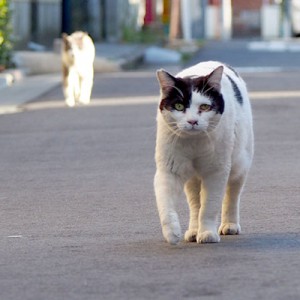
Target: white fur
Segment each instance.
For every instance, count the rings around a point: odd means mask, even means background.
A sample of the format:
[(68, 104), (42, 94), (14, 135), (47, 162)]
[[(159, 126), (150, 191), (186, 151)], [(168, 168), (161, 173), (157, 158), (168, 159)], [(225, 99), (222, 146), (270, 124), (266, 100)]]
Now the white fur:
[[(240, 233), (239, 205), (240, 197), (253, 157), (253, 142), (252, 115), (245, 82), (231, 70), (224, 65), (224, 71), (221, 82), (221, 91), (225, 104), (224, 114), (216, 114), (212, 111), (199, 115), (198, 108), (201, 103), (210, 103), (209, 99), (193, 91), (192, 98), (192, 104), (185, 114), (177, 111), (157, 111), (157, 129), (156, 152), (155, 156), (157, 169), (154, 181), (156, 200), (164, 238), (171, 244), (177, 244), (182, 238), (181, 229), (176, 208), (176, 202), (180, 200), (183, 191), (185, 191), (190, 210), (190, 216), (189, 227), (185, 234), (185, 241), (196, 241), (200, 243), (214, 243), (220, 241), (219, 234), (236, 234)], [(192, 77), (208, 75), (222, 63), (209, 61), (198, 64), (179, 73), (176, 77)], [(229, 75), (237, 84), (242, 94), (244, 102), (241, 106), (235, 98), (232, 86), (225, 74)], [(217, 232), (217, 219), (223, 199), (221, 224)], [(195, 127), (186, 122), (191, 119), (195, 119), (199, 122)]]
[[(73, 46), (69, 49), (62, 48), (62, 58), (64, 82), (63, 83), (63, 88), (66, 104), (71, 107), (75, 105), (77, 101), (83, 104), (89, 104), (90, 102), (91, 95), (93, 84), (94, 71), (93, 66), (95, 55), (95, 49), (94, 44), (91, 38), (86, 33), (82, 32), (74, 32), (72, 35), (63, 37)], [(83, 47), (81, 49), (76, 42), (76, 37), (82, 38)]]

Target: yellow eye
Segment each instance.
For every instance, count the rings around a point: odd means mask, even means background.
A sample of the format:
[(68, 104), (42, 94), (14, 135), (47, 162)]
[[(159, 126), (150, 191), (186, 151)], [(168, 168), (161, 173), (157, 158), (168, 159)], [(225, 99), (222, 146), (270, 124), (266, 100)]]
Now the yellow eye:
[(207, 104), (201, 104), (199, 108), (199, 111), (202, 112), (206, 112), (211, 110), (211, 105)]
[(175, 103), (174, 108), (178, 111), (183, 111), (184, 109), (184, 105), (181, 103)]

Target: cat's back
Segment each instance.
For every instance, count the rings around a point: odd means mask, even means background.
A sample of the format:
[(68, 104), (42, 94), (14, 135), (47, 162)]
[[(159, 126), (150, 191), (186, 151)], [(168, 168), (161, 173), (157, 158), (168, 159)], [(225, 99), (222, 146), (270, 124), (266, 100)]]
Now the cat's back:
[(184, 77), (191, 76), (189, 77), (198, 76), (205, 76), (209, 74), (218, 67), (223, 65), (224, 69), (224, 74), (229, 75), (234, 74), (235, 77), (240, 77), (238, 73), (231, 67), (225, 64), (218, 61), (204, 61), (206, 62), (201, 62), (185, 69), (179, 72), (176, 76), (177, 77)]

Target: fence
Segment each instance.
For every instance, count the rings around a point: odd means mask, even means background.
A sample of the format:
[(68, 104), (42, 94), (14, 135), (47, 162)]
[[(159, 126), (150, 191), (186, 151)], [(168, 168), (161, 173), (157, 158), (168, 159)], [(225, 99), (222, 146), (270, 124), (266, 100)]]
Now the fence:
[(12, 20), (12, 24), (16, 48), (26, 48), (30, 42), (32, 42), (43, 45), (46, 47), (52, 47), (53, 40), (59, 36), (61, 31), (61, 0), (11, 0)]

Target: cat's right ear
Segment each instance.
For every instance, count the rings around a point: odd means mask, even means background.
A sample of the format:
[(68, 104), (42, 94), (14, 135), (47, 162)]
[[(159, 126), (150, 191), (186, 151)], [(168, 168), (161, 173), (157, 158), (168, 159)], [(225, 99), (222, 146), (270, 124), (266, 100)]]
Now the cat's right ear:
[(165, 90), (167, 87), (168, 89), (174, 86), (176, 82), (176, 78), (174, 77), (166, 71), (162, 69), (159, 70), (158, 69), (156, 73), (158, 81), (162, 90)]

